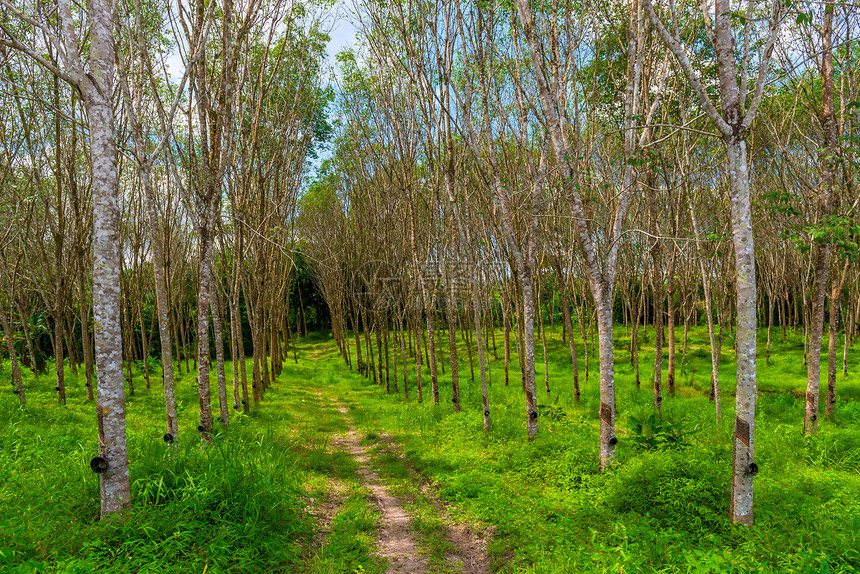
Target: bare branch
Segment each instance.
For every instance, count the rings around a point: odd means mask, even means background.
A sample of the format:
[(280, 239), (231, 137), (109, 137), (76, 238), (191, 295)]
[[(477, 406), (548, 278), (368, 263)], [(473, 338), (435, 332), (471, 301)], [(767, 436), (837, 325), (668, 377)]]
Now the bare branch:
[(675, 57), (681, 67), (684, 74), (693, 88), (710, 119), (721, 133), (726, 136), (730, 136), (733, 132), (732, 128), (723, 118), (710, 99), (698, 75), (693, 69), (692, 64), (679, 40), (670, 34), (656, 13), (651, 0), (641, 0), (652, 24), (657, 30), (663, 40)]

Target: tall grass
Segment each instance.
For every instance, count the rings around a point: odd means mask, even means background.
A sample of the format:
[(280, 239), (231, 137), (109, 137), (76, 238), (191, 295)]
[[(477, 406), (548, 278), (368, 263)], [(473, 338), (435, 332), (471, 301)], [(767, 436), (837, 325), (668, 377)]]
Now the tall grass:
[[(298, 369), (288, 377), (286, 372), (249, 416), (233, 414), (229, 430), (218, 429), (211, 445), (202, 444), (196, 431), (196, 385), (193, 375), (177, 379), (181, 435), (172, 446), (163, 442), (164, 410), (158, 371), (152, 375), (153, 387), (147, 391), (141, 376), (134, 397), (128, 397), (128, 440), (133, 506), (124, 516), (99, 522), (98, 477), (89, 470), (89, 459), (97, 453), (95, 406), (86, 399), (82, 380), (67, 370), (68, 405), (57, 405), (52, 373), (28, 381), (28, 405), (25, 409), (6, 399), (0, 407), (0, 572), (124, 573), (131, 572), (299, 572), (308, 570), (321, 540), (307, 495), (324, 496), (329, 475), (352, 479), (355, 462), (326, 448), (330, 432), (344, 428), (305, 387), (308, 369)], [(359, 535), (373, 539), (376, 525), (345, 518), (346, 528), (341, 538)], [(369, 543), (353, 551), (351, 561), (369, 564), (368, 572), (375, 572)], [(353, 572), (342, 563), (342, 568), (327, 571)]]

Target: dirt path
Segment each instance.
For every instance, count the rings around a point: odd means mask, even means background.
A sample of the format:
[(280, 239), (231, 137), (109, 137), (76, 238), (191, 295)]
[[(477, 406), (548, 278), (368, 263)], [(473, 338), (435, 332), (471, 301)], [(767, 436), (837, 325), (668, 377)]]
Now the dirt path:
[[(334, 444), (354, 457), (360, 464), (358, 472), (372, 493), (382, 513), (382, 526), (379, 536), (379, 555), (387, 560), (389, 565), (387, 573), (410, 574), (422, 574), (428, 571), (426, 560), (418, 554), (419, 546), (411, 534), (409, 526), (410, 518), (399, 499), (391, 495), (381, 481), (380, 476), (369, 467), (370, 458), (366, 448), (360, 444), (360, 439), (350, 421), (350, 430), (345, 434), (340, 435), (335, 439)], [(348, 419), (349, 413), (345, 406), (337, 404), (337, 409)]]
[[(386, 574), (423, 574), (434, 571), (468, 574), (484, 574), (489, 572), (485, 541), (477, 536), (468, 528), (461, 525), (449, 525), (446, 534), (455, 551), (446, 557), (447, 565), (431, 567), (412, 533), (411, 517), (404, 507), (403, 501), (389, 492), (378, 473), (371, 468), (369, 448), (361, 445), (359, 436), (351, 422), (348, 409), (337, 403), (336, 407), (349, 423), (349, 431), (336, 437), (333, 441), (334, 446), (349, 453), (359, 464), (358, 472), (375, 499), (382, 513), (378, 555), (387, 560), (389, 565)], [(438, 505), (440, 515), (447, 518), (444, 508)]]

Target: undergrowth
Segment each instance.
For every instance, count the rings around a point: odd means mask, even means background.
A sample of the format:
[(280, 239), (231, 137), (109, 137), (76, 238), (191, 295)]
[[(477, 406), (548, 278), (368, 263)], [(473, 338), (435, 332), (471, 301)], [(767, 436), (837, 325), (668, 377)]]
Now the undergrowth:
[[(755, 526), (748, 528), (733, 525), (728, 518), (733, 410), (734, 365), (730, 346), (724, 349), (720, 370), (724, 415), (718, 423), (707, 394), (710, 368), (705, 330), (692, 329), (687, 356), (682, 359), (679, 340), (676, 396), (670, 396), (664, 385), (663, 418), (652, 408), (651, 369), (653, 338), (640, 349), (641, 390), (636, 388), (623, 327), (616, 330), (616, 373), (618, 437), (617, 462), (607, 473), (597, 470), (598, 396), (596, 360), (590, 366), (589, 380), (585, 380), (580, 339), (581, 403), (574, 403), (570, 359), (557, 331), (550, 331), (549, 352), (550, 394), (543, 389), (543, 363), (539, 347), (536, 352), (538, 391), (541, 411), (539, 439), (526, 442), (524, 402), (514, 344), (509, 386), (504, 386), (503, 362), (489, 351), (492, 382), (490, 389), (491, 433), (483, 433), (479, 382), (470, 380), (468, 359), (461, 347), (460, 381), (464, 412), (455, 415), (450, 408), (450, 373), (439, 375), (440, 405), (430, 405), (429, 371), (424, 372), (424, 405), (416, 402), (414, 364), (410, 364), (410, 400), (391, 394), (332, 359), (327, 368), (340, 374), (328, 386), (353, 408), (354, 418), (365, 433), (388, 433), (404, 445), (404, 455), (423, 481), (431, 481), (442, 499), (460, 509), (466, 519), (496, 528), (489, 547), (493, 569), (504, 572), (680, 572), (854, 573), (860, 571), (860, 398), (859, 378), (840, 376), (837, 385), (839, 400), (835, 420), (822, 420), (818, 437), (802, 436), (803, 404), (796, 396), (805, 391), (805, 375), (794, 334), (772, 344), (770, 366), (760, 360), (758, 369), (759, 395), (756, 431), (756, 460), (761, 470), (756, 479)], [(849, 367), (860, 360), (860, 353), (850, 350)]]
[(540, 435), (532, 444), (525, 441), (525, 410), (514, 343), (509, 386), (504, 384), (501, 334), (489, 349), (491, 433), (482, 430), (480, 385), (471, 379), (466, 349), (460, 346), (461, 413), (451, 412), (450, 371), (439, 362), (440, 405), (430, 405), (429, 371), (424, 367), (424, 404), (417, 404), (413, 358), (407, 358), (411, 395), (389, 394), (346, 366), (329, 337), (302, 341), (298, 364), (291, 360), (250, 416), (232, 414), (230, 430), (219, 430), (211, 446), (202, 445), (196, 432), (196, 384), (189, 374), (177, 380), (181, 436), (173, 448), (163, 443), (163, 399), (156, 369), (151, 390), (140, 379), (127, 407), (133, 506), (123, 517), (99, 522), (98, 481), (87, 463), (97, 452), (94, 404), (86, 401), (82, 379), (67, 369), (68, 405), (57, 405), (52, 374), (33, 379), (27, 370), (28, 407), (19, 409), (10, 391), (0, 408), (0, 573), (164, 572), (384, 572), (385, 564), (373, 555), (379, 513), (355, 473), (356, 461), (331, 445), (332, 435), (348, 428), (330, 399), (346, 405), (368, 446), (392, 439), (402, 445), (396, 457), (383, 448), (374, 454), (373, 463), (397, 494), (404, 496), (430, 563), (442, 566), (449, 542), (430, 498), (449, 503), (449, 513), (487, 533), (492, 570), (501, 572), (856, 573), (860, 568), (860, 380), (852, 372), (860, 353), (849, 351), (849, 376), (838, 376), (836, 418), (822, 421), (817, 437), (802, 436), (804, 377), (800, 336), (789, 332), (785, 342), (775, 335), (769, 365), (759, 360), (756, 447), (755, 525), (744, 529), (728, 520), (734, 368), (731, 347), (724, 348), (721, 363), (724, 415), (718, 423), (707, 395), (710, 372), (706, 333), (692, 329), (687, 353), (682, 358), (679, 339), (677, 395), (664, 394), (662, 418), (652, 408), (649, 336), (641, 336), (641, 388), (637, 390), (627, 348), (629, 334), (621, 326), (616, 332), (617, 462), (607, 473), (597, 469), (598, 406), (597, 367), (593, 352), (588, 380), (584, 377), (583, 346), (579, 338), (582, 402), (574, 403), (570, 361), (557, 329), (547, 329), (550, 394), (543, 389), (543, 357), (537, 348)]
[[(217, 428), (213, 443), (204, 446), (197, 432), (196, 383), (192, 374), (176, 380), (181, 433), (173, 446), (163, 442), (163, 401), (158, 372), (152, 374), (153, 386), (147, 390), (142, 379), (137, 381), (136, 396), (127, 398), (128, 443), (133, 506), (124, 516), (99, 521), (98, 477), (89, 469), (89, 461), (97, 452), (95, 405), (86, 400), (82, 379), (67, 369), (68, 405), (57, 405), (52, 373), (27, 379), (28, 407), (22, 408), (8, 399), (0, 405), (0, 573), (58, 572), (67, 574), (200, 572), (272, 573), (381, 571), (380, 561), (371, 555), (376, 534), (376, 515), (357, 486), (354, 459), (330, 446), (331, 433), (346, 429), (338, 414), (306, 389), (306, 382), (314, 376), (313, 369), (303, 360), (285, 371), (249, 416), (232, 412), (229, 429)], [(356, 493), (336, 509), (330, 534), (319, 529), (317, 501), (326, 501), (333, 480), (340, 480)]]

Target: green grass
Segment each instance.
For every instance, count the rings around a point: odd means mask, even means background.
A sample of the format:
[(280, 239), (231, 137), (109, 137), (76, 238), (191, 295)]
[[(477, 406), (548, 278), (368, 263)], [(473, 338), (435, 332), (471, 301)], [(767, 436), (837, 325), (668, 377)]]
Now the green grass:
[[(680, 447), (644, 450), (636, 445), (631, 417), (644, 421), (651, 412), (652, 329), (641, 341), (641, 390), (636, 389), (627, 351), (628, 335), (622, 327), (616, 331), (618, 464), (602, 475), (597, 468), (597, 363), (592, 360), (588, 382), (580, 365), (582, 401), (574, 404), (570, 360), (557, 330), (549, 333), (550, 396), (544, 392), (541, 346), (537, 348), (540, 435), (532, 444), (525, 439), (525, 407), (514, 353), (509, 387), (504, 386), (502, 359), (491, 359), (491, 434), (482, 432), (480, 385), (471, 379), (464, 347), (459, 350), (463, 413), (451, 413), (450, 370), (440, 371), (440, 406), (430, 404), (429, 373), (425, 367), (425, 404), (416, 404), (414, 361), (409, 361), (411, 400), (389, 394), (345, 366), (329, 337), (317, 336), (301, 343), (298, 365), (287, 360), (283, 374), (249, 416), (237, 415), (209, 448), (202, 448), (197, 433), (196, 382), (186, 375), (177, 381), (181, 435), (175, 450), (164, 445), (163, 399), (156, 371), (149, 391), (139, 379), (135, 396), (128, 399), (129, 448), (134, 505), (122, 519), (98, 522), (98, 483), (87, 462), (97, 451), (94, 404), (86, 401), (82, 379), (67, 370), (68, 406), (57, 405), (52, 375), (26, 379), (29, 405), (22, 410), (9, 390), (0, 406), (0, 572), (346, 572), (384, 572), (384, 563), (372, 554), (379, 513), (355, 474), (356, 460), (332, 447), (332, 434), (346, 430), (348, 424), (329, 399), (347, 405), (377, 471), (415, 517), (416, 535), (432, 567), (442, 572), (449, 545), (434, 499), (451, 504), (447, 514), (493, 532), (488, 548), (494, 572), (706, 572), (847, 573), (860, 571), (860, 377), (854, 375), (860, 351), (850, 350), (848, 377), (838, 376), (836, 419), (822, 420), (818, 437), (802, 437), (803, 402), (805, 379), (800, 335), (775, 333), (770, 366), (760, 356), (758, 378), (760, 393), (756, 429), (756, 524), (750, 528), (735, 527), (727, 520), (734, 368), (730, 337), (726, 339), (721, 365), (723, 421), (717, 425), (706, 391), (710, 368), (705, 330), (693, 330), (683, 373), (678, 344), (677, 396), (664, 395), (664, 420), (684, 430)], [(391, 437), (402, 445), (395, 455), (386, 443)]]
[[(176, 379), (181, 434), (174, 449), (163, 443), (164, 411), (159, 372), (154, 373), (152, 389), (146, 390), (142, 377), (136, 383), (136, 397), (128, 397), (127, 420), (133, 507), (124, 517), (99, 522), (98, 477), (89, 470), (89, 459), (97, 454), (95, 406), (86, 400), (82, 378), (67, 369), (68, 405), (57, 405), (53, 373), (26, 380), (28, 407), (20, 408), (10, 392), (0, 409), (0, 572), (20, 573), (165, 572), (351, 572), (363, 567), (365, 572), (381, 572), (379, 560), (370, 555), (376, 534), (375, 514), (361, 493), (352, 457), (333, 451), (329, 442), (331, 433), (347, 429), (339, 413), (323, 404), (307, 385), (317, 374), (306, 360), (286, 371), (249, 415), (231, 413), (230, 430), (218, 430), (212, 445), (204, 448), (195, 429), (197, 422), (196, 381), (187, 375)], [(353, 494), (337, 512), (331, 534), (324, 536), (310, 511), (328, 498), (333, 480), (341, 480)]]
[[(802, 338), (790, 332), (784, 343), (775, 331), (770, 366), (760, 356), (758, 375), (760, 393), (756, 429), (757, 462), (761, 470), (756, 481), (756, 524), (751, 528), (736, 527), (728, 519), (734, 368), (731, 338), (727, 337), (721, 360), (723, 419), (718, 425), (707, 392), (711, 365), (705, 329), (692, 330), (683, 372), (679, 329), (677, 395), (671, 398), (666, 391), (664, 362), (664, 420), (684, 429), (682, 446), (648, 451), (636, 447), (630, 417), (645, 420), (652, 410), (653, 330), (649, 329), (640, 349), (641, 390), (636, 390), (625, 330), (616, 330), (616, 379), (619, 433), (618, 464), (603, 475), (597, 469), (598, 404), (597, 362), (591, 362), (589, 380), (585, 382), (582, 346), (578, 336), (582, 401), (574, 404), (570, 359), (557, 331), (549, 334), (550, 396), (543, 389), (543, 359), (539, 345), (536, 353), (539, 402), (544, 406), (539, 438), (529, 445), (525, 436), (525, 404), (514, 354), (509, 386), (505, 388), (502, 360), (491, 359), (490, 401), (493, 427), (489, 436), (482, 431), (479, 384), (469, 379), (468, 361), (462, 348), (460, 369), (464, 412), (455, 415), (450, 408), (450, 374), (440, 375), (440, 405), (429, 405), (429, 372), (425, 369), (425, 405), (416, 403), (414, 366), (410, 365), (411, 400), (389, 395), (357, 374), (338, 375), (336, 389), (343, 400), (352, 399), (354, 417), (364, 433), (389, 433), (404, 445), (406, 458), (421, 477), (411, 482), (431, 481), (443, 499), (461, 509), (463, 518), (496, 528), (490, 548), (493, 567), (505, 572), (860, 572), (860, 386), (860, 379), (851, 373), (860, 356), (854, 348), (849, 353), (849, 377), (837, 377), (837, 414), (833, 421), (822, 420), (818, 437), (802, 437), (803, 402), (787, 393), (804, 394), (806, 369), (802, 364)], [(411, 480), (392, 472), (385, 475), (392, 484)], [(498, 354), (502, 357), (501, 336), (497, 334)], [(335, 362), (328, 368), (343, 372)]]

